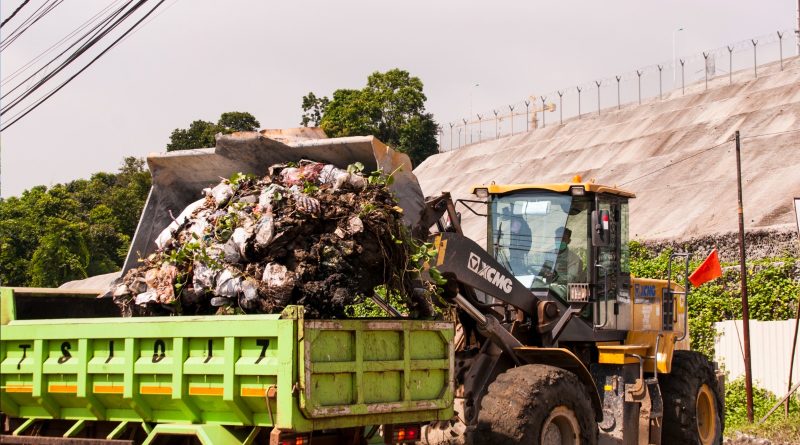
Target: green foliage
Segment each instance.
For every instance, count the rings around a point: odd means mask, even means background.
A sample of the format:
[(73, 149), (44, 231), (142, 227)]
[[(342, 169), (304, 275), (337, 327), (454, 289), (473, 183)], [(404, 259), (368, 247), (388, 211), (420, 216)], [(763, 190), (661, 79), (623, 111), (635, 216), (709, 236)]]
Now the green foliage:
[(331, 137), (374, 135), (382, 141), (397, 150), (408, 154), (415, 166), (439, 150), (436, 138), (438, 127), (431, 114), (425, 111), (426, 96), (423, 92), (423, 84), (419, 78), (410, 75), (407, 70), (393, 69), (383, 73), (375, 72), (368, 77), (367, 84), (363, 89), (340, 89), (335, 91), (331, 100), (326, 97), (318, 98), (312, 93), (303, 98), (303, 125), (310, 123), (318, 124)]
[(39, 245), (32, 255), (30, 266), (31, 285), (35, 287), (56, 287), (64, 282), (76, 279), (86, 278), (90, 259), (90, 255), (85, 235), (87, 228), (85, 224), (71, 222), (57, 218), (52, 218), (47, 225), (47, 232), (39, 239)]
[(224, 128), (224, 132), (251, 131), (257, 131), (261, 125), (258, 121), (252, 114), (245, 112), (226, 112), (222, 113), (217, 123), (217, 126)]
[(258, 130), (260, 124), (252, 114), (245, 112), (226, 112), (221, 115), (216, 124), (208, 121), (200, 120), (195, 120), (185, 129), (178, 128), (173, 131), (170, 136), (170, 141), (166, 146), (167, 151), (172, 151), (201, 148), (214, 147), (216, 143), (215, 135), (219, 133), (228, 134), (238, 131), (253, 131)]
[(326, 97), (318, 97), (312, 92), (302, 98), (302, 105), (303, 112), (301, 122), (301, 126), (308, 127), (310, 123), (314, 127), (318, 127), (322, 121), (322, 117), (325, 112), (330, 99)]
[[(744, 378), (739, 378), (730, 382), (726, 382), (725, 392), (726, 426), (726, 432), (740, 430), (745, 432), (756, 433), (761, 437), (765, 435), (772, 436), (776, 439), (793, 443), (800, 441), (800, 402), (797, 397), (790, 398), (789, 405), (790, 417), (785, 419), (783, 405), (762, 425), (749, 425), (747, 421), (746, 408), (746, 395)], [(753, 391), (753, 405), (754, 419), (758, 422), (779, 399), (776, 395), (754, 384)], [(783, 438), (774, 437), (775, 432), (781, 434)]]
[[(689, 327), (691, 348), (713, 358), (715, 334), (713, 323), (725, 320), (742, 319), (741, 307), (740, 274), (737, 267), (723, 267), (723, 277), (704, 284), (697, 288), (692, 288), (689, 298)], [(797, 295), (800, 291), (800, 284), (792, 274), (793, 267), (797, 259), (792, 257), (778, 257), (749, 262), (748, 277), (748, 298), (751, 318), (764, 321), (789, 319), (795, 315)], [(631, 263), (631, 272), (636, 276), (645, 278), (666, 279), (670, 250), (665, 250), (656, 254), (640, 243), (634, 241), (630, 243)], [(672, 278), (682, 285), (684, 278), (681, 269), (674, 264)], [(701, 257), (692, 261), (689, 269), (691, 273), (705, 258)]]
[(21, 196), (0, 199), (0, 284), (15, 286), (57, 286), (67, 281), (119, 270), (124, 260), (150, 187), (150, 175), (145, 169), (143, 160), (131, 157), (125, 159), (118, 173), (97, 173), (87, 180), (82, 179), (50, 187), (38, 186), (23, 192)]
[[(359, 302), (345, 308), (346, 315), (351, 318), (374, 318), (392, 316), (388, 314), (369, 297), (362, 297)], [(406, 308), (406, 303), (401, 295), (395, 292), (388, 292), (386, 286), (379, 286), (375, 288), (375, 294), (396, 309), (402, 313), (404, 308)]]

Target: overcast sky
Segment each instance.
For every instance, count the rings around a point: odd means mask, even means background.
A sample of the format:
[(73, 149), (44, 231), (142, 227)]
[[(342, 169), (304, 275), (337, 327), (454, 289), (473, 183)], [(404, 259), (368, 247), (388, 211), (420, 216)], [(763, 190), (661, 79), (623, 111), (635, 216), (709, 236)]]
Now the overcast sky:
[[(796, 0), (722, 1), (520, 1), (324, 1), (166, 0), (159, 15), (36, 110), (0, 135), (2, 154), (2, 196), (13, 196), (37, 184), (49, 185), (88, 176), (97, 171), (116, 171), (124, 156), (145, 156), (151, 152), (163, 151), (172, 130), (198, 119), (214, 121), (225, 111), (247, 111), (255, 115), (264, 129), (299, 126), (301, 97), (309, 91), (328, 96), (337, 88), (361, 88), (370, 72), (400, 67), (423, 80), (430, 110), (441, 123), (457, 119), (470, 109), (481, 110), (520, 100), (539, 91), (548, 91), (671, 59), (674, 29), (685, 28), (678, 36), (678, 54), (696, 54), (702, 50), (796, 26)], [(1, 53), (0, 72), (4, 78), (103, 8), (110, 1), (66, 0)], [(3, 36), (15, 27), (15, 22), (45, 1), (33, 0), (3, 30)], [(0, 10), (5, 19), (23, 0), (2, 0)]]

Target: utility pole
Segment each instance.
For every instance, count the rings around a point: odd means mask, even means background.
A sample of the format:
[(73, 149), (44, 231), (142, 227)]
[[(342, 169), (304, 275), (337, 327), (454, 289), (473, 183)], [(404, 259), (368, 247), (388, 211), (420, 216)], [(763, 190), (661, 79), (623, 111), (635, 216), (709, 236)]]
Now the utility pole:
[(747, 289), (747, 277), (744, 228), (742, 188), (740, 145), (740, 134), (738, 130), (735, 133), (735, 139), (737, 174), (738, 206), (739, 234), (740, 271), (741, 279), (741, 289), (744, 347), (744, 356), (747, 418), (749, 423), (753, 423), (753, 398), (750, 347), (749, 318), (749, 307)]

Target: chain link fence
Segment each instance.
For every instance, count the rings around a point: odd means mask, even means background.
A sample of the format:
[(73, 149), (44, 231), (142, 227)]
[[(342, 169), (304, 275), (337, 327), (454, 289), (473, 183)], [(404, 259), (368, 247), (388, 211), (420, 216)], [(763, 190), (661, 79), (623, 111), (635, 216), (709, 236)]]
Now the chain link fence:
[(662, 100), (671, 94), (683, 94), (716, 85), (731, 83), (735, 80), (751, 79), (759, 76), (759, 67), (772, 62), (779, 62), (782, 71), (785, 58), (791, 56), (795, 50), (795, 30), (788, 29), (744, 40), (689, 56), (682, 57), (615, 75), (564, 88), (537, 96), (531, 96), (520, 101), (440, 123), (439, 134), (439, 150), (443, 152), (453, 150), (471, 144), (562, 124), (571, 119), (579, 119), (621, 108), (627, 105)]

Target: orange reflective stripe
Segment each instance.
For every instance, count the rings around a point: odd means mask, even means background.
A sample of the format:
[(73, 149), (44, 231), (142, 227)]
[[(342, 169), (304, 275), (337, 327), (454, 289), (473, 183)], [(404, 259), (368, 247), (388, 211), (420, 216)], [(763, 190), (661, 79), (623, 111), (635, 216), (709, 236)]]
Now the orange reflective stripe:
[(53, 393), (77, 393), (77, 385), (51, 384), (48, 388), (48, 392)]
[(172, 388), (168, 386), (140, 386), (140, 394), (151, 395), (172, 395)]
[(189, 395), (200, 396), (222, 396), (224, 392), (224, 389), (219, 387), (211, 387), (189, 386)]

